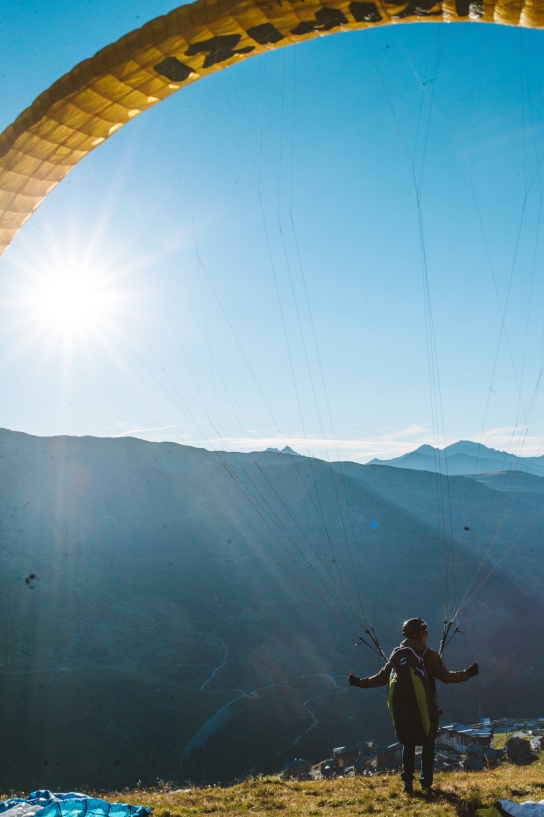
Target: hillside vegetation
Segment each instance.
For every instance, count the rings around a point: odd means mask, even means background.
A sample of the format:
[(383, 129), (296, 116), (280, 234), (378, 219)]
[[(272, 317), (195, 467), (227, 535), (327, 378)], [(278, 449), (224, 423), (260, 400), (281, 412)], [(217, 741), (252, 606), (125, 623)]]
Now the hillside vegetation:
[[(439, 691), (443, 722), (476, 723), (480, 711), (494, 721), (505, 714), (517, 720), (541, 715), (544, 668), (544, 522), (541, 492), (499, 490), (465, 477), (440, 477), (425, 471), (324, 461), (272, 452), (224, 453), (129, 438), (40, 438), (0, 429), (0, 533), (2, 694), (0, 698), (0, 789), (67, 791), (83, 782), (90, 788), (118, 791), (162, 779), (186, 785), (228, 784), (251, 775), (275, 773), (296, 754), (312, 764), (330, 756), (334, 747), (372, 739), (385, 746), (395, 741), (384, 690), (350, 688), (347, 675), (372, 676), (381, 664), (369, 648), (354, 649), (369, 616), (387, 655), (400, 643), (402, 621), (417, 614), (429, 621), (431, 646), (438, 650), (446, 603), (465, 599), (460, 634), (447, 646), (446, 663), (450, 670), (464, 669), (477, 658), (481, 673), (467, 684), (451, 684)], [(442, 509), (453, 541), (445, 547)]]
[(299, 782), (284, 781), (274, 777), (251, 778), (231, 787), (195, 788), (185, 792), (172, 792), (162, 783), (155, 789), (142, 789), (98, 795), (107, 799), (147, 805), (155, 817), (190, 817), (201, 814), (236, 815), (251, 813), (257, 815), (280, 813), (285, 816), (336, 817), (371, 814), (395, 817), (402, 815), (417, 817), (473, 815), (478, 808), (488, 807), (501, 798), (505, 798), (520, 802), (530, 799), (538, 801), (544, 797), (544, 753), (540, 753), (539, 760), (528, 766), (519, 766), (508, 763), (491, 770), (478, 773), (438, 773), (435, 778), (436, 797), (428, 801), (415, 785), (415, 796), (411, 798), (402, 793), (402, 780), (396, 775)]

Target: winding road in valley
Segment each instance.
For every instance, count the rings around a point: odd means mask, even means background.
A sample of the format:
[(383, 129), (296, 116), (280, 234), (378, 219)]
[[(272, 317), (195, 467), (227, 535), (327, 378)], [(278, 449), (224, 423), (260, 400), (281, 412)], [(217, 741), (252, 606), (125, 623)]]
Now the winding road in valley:
[[(313, 696), (305, 701), (303, 705), (312, 720), (310, 726), (292, 742), (292, 746), (296, 746), (301, 739), (318, 725), (319, 721), (309, 706), (312, 701), (346, 692), (347, 688), (338, 684), (331, 674), (306, 674), (278, 683), (272, 684), (246, 692), (240, 689), (233, 689), (234, 697), (226, 703), (210, 717), (185, 745), (181, 755), (178, 768), (179, 774), (183, 776), (183, 767), (184, 759), (188, 757), (192, 751), (201, 746), (220, 728), (226, 723), (232, 713), (231, 708), (238, 701), (244, 698), (254, 697), (265, 691), (275, 687), (280, 687), (307, 678), (327, 678), (335, 687), (334, 691)], [(223, 639), (218, 639), (224, 651), (221, 659), (199, 689), (204, 692), (206, 687), (221, 669), (226, 666), (228, 658), (228, 647)]]

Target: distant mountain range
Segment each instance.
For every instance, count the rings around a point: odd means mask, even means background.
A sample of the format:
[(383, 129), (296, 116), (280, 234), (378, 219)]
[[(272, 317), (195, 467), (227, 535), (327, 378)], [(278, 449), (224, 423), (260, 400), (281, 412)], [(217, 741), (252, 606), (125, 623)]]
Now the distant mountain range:
[(472, 476), (479, 474), (507, 471), (521, 472), (544, 477), (544, 455), (536, 457), (520, 457), (479, 444), (469, 441), (460, 441), (442, 449), (427, 445), (423, 445), (413, 451), (402, 456), (388, 460), (373, 459), (367, 464), (372, 465), (385, 465), (394, 467), (437, 472), (450, 475), (463, 475)]
[(421, 615), (430, 623), (430, 645), (439, 647), (445, 607), (453, 611), (466, 599), (459, 623), (466, 634), (456, 636), (445, 653), (449, 669), (461, 669), (477, 658), (482, 671), (475, 680), (439, 690), (445, 721), (476, 722), (480, 716), (499, 717), (507, 710), (514, 718), (540, 716), (544, 667), (544, 478), (533, 475), (442, 476), (422, 470), (321, 460), (271, 451), (237, 454), (127, 438), (42, 438), (0, 429), (0, 790), (118, 789), (156, 781), (227, 782), (251, 773), (276, 771), (296, 756), (315, 762), (329, 756), (333, 747), (373, 737), (384, 743), (395, 741), (383, 689), (363, 690), (348, 687), (348, 672), (370, 676), (381, 666), (377, 656), (358, 642), (362, 612), (371, 621), (387, 654), (399, 643), (402, 620)]

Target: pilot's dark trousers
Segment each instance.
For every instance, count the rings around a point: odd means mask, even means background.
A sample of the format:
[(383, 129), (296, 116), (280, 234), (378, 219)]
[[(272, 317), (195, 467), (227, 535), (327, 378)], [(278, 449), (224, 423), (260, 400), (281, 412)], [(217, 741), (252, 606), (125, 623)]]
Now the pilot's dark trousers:
[[(435, 752), (435, 738), (428, 737), (422, 745), (422, 767), (420, 779), (421, 786), (431, 787), (433, 783), (433, 772)], [(406, 743), (403, 744), (402, 763), (402, 772), (401, 777), (406, 782), (412, 782), (415, 769), (415, 754), (416, 744)]]

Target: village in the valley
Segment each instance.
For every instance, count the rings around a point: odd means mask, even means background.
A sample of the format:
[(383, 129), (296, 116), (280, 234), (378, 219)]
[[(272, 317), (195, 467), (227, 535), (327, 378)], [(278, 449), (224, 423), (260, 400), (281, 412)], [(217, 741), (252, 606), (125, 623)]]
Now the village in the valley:
[[(536, 761), (536, 753), (544, 749), (544, 718), (521, 720), (493, 720), (484, 717), (480, 723), (466, 726), (460, 723), (453, 723), (439, 727), (436, 743), (435, 771), (478, 771), (495, 766), (504, 759), (521, 765)], [(305, 780), (359, 776), (371, 777), (377, 774), (401, 774), (402, 745), (398, 742), (388, 746), (381, 746), (373, 740), (363, 740), (353, 745), (337, 747), (332, 750), (332, 757), (314, 766), (304, 759), (295, 759), (286, 763), (281, 772), (281, 778)], [(416, 754), (416, 768), (421, 766), (421, 754)], [(495, 735), (501, 735), (498, 749), (495, 745)]]

